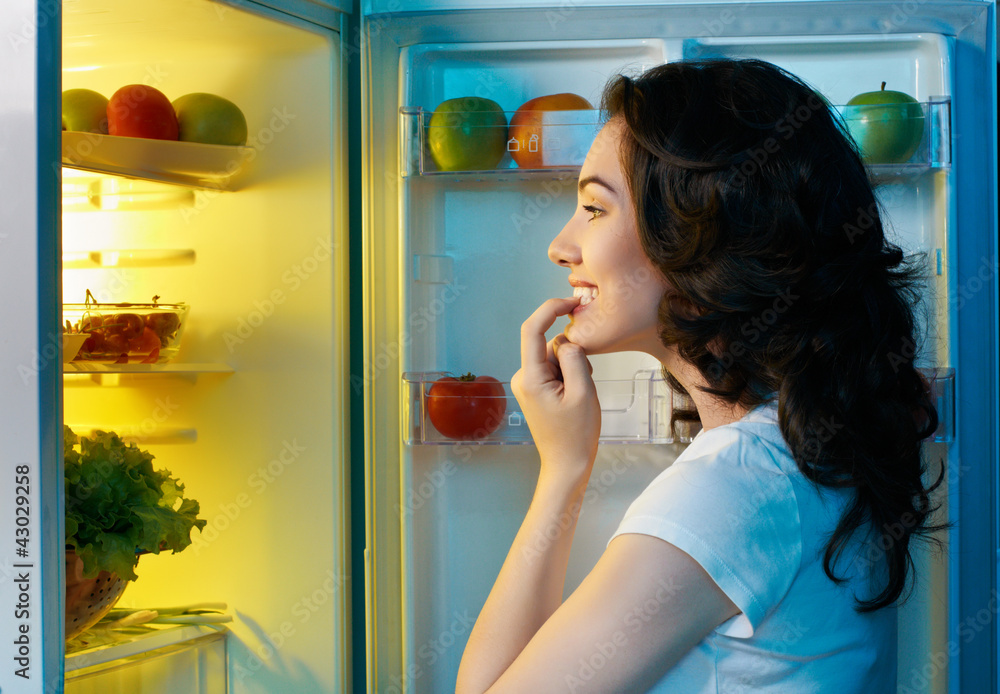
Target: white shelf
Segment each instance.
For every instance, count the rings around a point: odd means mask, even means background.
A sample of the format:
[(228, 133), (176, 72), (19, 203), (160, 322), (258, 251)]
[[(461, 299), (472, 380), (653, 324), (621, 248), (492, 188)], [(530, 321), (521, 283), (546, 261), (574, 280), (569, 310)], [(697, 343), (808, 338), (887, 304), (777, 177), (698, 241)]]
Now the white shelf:
[(254, 156), (252, 147), (213, 145), (190, 142), (160, 140), (134, 137), (123, 137), (92, 133), (64, 131), (62, 135), (62, 165), (71, 168), (126, 177), (214, 190), (234, 190), (237, 175)]
[(213, 649), (222, 649), (223, 656), (220, 660), (224, 669), (224, 655), (226, 627), (218, 625), (173, 625), (146, 624), (120, 629), (92, 629), (66, 643), (65, 670), (67, 683), (79, 678), (87, 677), (182, 652)]
[[(670, 425), (673, 409), (689, 402), (687, 398), (673, 392), (667, 385), (658, 370), (639, 370), (632, 379), (595, 381), (602, 408), (602, 426), (600, 442), (608, 444), (688, 442), (693, 432), (684, 431), (679, 437), (675, 437)], [(505, 395), (494, 397), (498, 401), (503, 400), (504, 413), (499, 427), (490, 434), (470, 439), (453, 439), (444, 435), (435, 428), (428, 413), (428, 396), (438, 378), (453, 375), (442, 372), (403, 373), (403, 441), (410, 445), (528, 445), (534, 443), (519, 405), (510, 390), (510, 382), (502, 382)]]

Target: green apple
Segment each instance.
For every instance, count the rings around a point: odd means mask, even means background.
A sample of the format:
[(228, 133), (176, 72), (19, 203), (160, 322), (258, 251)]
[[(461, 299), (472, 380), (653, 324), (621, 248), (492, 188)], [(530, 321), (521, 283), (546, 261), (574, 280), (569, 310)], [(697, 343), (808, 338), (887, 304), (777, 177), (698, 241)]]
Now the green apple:
[(63, 130), (108, 134), (108, 124), (107, 109), (109, 100), (99, 93), (88, 89), (77, 88), (63, 91), (62, 96), (62, 124)]
[(432, 115), (427, 130), (427, 139), (430, 152), (438, 168), (443, 171), (486, 170), (495, 168), (506, 152), (507, 120), (501, 106), (492, 100), (478, 97), (463, 97), (446, 100), (439, 105)]
[(222, 97), (208, 93), (190, 93), (175, 100), (172, 104), (176, 113), (179, 129), (179, 140), (199, 143), (237, 146), (246, 144), (248, 131), (245, 117), (241, 110), (232, 102)]
[(910, 159), (921, 142), (924, 130), (924, 115), (921, 106), (912, 96), (898, 91), (886, 90), (884, 81), (881, 90), (859, 94), (851, 99), (843, 111), (843, 117), (851, 135), (858, 145), (866, 163), (879, 164), (904, 163)]

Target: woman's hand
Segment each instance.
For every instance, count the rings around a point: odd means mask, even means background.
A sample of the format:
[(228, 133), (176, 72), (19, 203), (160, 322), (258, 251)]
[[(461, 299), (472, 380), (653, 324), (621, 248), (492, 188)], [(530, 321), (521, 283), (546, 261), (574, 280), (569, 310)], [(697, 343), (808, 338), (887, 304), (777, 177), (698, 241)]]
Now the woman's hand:
[(521, 334), (522, 367), (511, 379), (511, 388), (522, 409), (542, 461), (542, 474), (584, 483), (589, 476), (596, 454), (601, 424), (601, 413), (594, 382), (591, 376), (592, 368), (582, 348), (561, 334), (546, 344), (545, 333), (559, 316), (568, 314), (579, 305), (579, 298), (546, 300), (522, 325)]

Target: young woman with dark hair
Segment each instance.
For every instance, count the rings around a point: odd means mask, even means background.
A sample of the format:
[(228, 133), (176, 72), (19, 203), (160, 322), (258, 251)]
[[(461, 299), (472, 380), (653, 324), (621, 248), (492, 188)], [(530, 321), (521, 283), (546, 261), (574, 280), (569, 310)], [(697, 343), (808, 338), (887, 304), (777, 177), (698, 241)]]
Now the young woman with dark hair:
[[(547, 300), (522, 326), (522, 367), (511, 382), (536, 442), (542, 464), (533, 501), (466, 647), (458, 677), (458, 692), (834, 692), (838, 694), (896, 692), (896, 603), (905, 596), (912, 568), (911, 539), (930, 536), (931, 491), (921, 459), (921, 441), (936, 429), (937, 417), (925, 382), (913, 365), (918, 277), (883, 233), (878, 205), (861, 160), (826, 103), (804, 83), (772, 65), (758, 61), (702, 61), (662, 65), (635, 79), (619, 76), (608, 85), (603, 105), (609, 116), (580, 172), (577, 211), (549, 247), (550, 259), (569, 270), (575, 298)], [(702, 430), (690, 445), (633, 503), (594, 569), (564, 603), (562, 596), (575, 523), (597, 451), (601, 414), (586, 354), (639, 350), (658, 357), (672, 386), (689, 394)], [(566, 330), (546, 344), (544, 333), (562, 314), (571, 316)]]

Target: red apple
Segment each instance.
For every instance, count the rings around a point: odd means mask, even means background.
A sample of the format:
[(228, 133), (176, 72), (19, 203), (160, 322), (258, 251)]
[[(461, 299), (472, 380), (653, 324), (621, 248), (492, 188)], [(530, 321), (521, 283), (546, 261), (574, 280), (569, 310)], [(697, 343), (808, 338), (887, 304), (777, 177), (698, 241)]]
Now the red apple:
[[(546, 112), (561, 111), (591, 110), (593, 106), (583, 97), (569, 92), (533, 98), (521, 105), (511, 119), (508, 134), (508, 150), (520, 168), (542, 168), (575, 163), (568, 161), (553, 161), (551, 156), (547, 159), (545, 155), (545, 129), (565, 140), (571, 140), (575, 131), (580, 130), (579, 125), (543, 125)], [(556, 129), (566, 132), (557, 133)]]
[(109, 102), (107, 110), (109, 134), (115, 136), (135, 137), (166, 140), (178, 140), (178, 123), (175, 111), (169, 99), (160, 91), (147, 85), (134, 84), (123, 87), (114, 93)]

